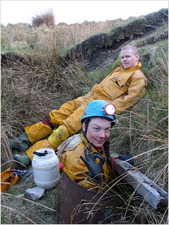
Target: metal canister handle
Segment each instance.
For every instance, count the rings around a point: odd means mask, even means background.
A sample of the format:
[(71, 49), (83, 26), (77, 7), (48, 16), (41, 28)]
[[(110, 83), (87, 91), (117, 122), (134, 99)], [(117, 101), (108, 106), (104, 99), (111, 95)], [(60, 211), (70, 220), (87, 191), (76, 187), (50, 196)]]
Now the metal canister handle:
[(38, 156), (44, 156), (49, 153), (47, 151), (46, 149), (43, 153), (39, 152), (35, 152), (37, 151), (33, 152), (33, 153)]

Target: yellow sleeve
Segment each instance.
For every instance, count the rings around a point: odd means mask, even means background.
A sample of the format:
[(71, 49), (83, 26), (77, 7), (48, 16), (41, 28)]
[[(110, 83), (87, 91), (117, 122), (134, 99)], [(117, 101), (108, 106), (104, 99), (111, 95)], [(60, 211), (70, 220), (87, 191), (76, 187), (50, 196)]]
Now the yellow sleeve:
[(143, 77), (138, 76), (134, 76), (131, 78), (131, 82), (128, 88), (128, 91), (126, 95), (122, 95), (117, 98), (112, 102), (116, 107), (116, 112), (117, 114), (120, 113), (125, 110), (131, 107), (137, 102), (138, 102), (140, 98), (144, 95), (145, 91), (145, 87), (147, 86), (147, 82), (145, 78)]

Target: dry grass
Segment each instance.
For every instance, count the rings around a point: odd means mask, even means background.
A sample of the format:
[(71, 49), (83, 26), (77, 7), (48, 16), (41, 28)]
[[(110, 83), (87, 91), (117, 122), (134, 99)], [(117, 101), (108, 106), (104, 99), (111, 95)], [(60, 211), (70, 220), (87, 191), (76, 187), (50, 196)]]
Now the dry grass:
[[(39, 49), (44, 50), (48, 49), (49, 51), (56, 47), (63, 53), (64, 49), (83, 41), (84, 40), (93, 35), (100, 32), (105, 32), (120, 24), (124, 23), (124, 21), (119, 19), (117, 20), (101, 22), (88, 22), (86, 21), (81, 24), (74, 24), (72, 25), (62, 24), (50, 27), (44, 24), (38, 27), (32, 27), (29, 25), (17, 24), (13, 25), (9, 25), (5, 27), (2, 27), (1, 39), (1, 43), (2, 51), (6, 51), (23, 52), (25, 53), (37, 51)], [(128, 20), (133, 20), (132, 18)]]
[[(70, 64), (64, 69), (62, 67), (54, 58), (49, 64), (49, 60), (45, 61), (41, 61), (41, 64), (35, 66), (17, 65), (10, 69), (2, 69), (2, 78), (1, 82), (2, 94), (2, 101), (1, 105), (2, 121), (1, 148), (3, 153), (1, 158), (3, 163), (7, 161), (12, 159), (12, 155), (11, 151), (9, 147), (8, 138), (19, 135), (23, 131), (23, 127), (28, 126), (32, 124), (42, 120), (47, 116), (49, 112), (55, 108), (59, 108), (64, 102), (75, 98), (81, 94), (86, 93), (91, 85), (89, 81), (85, 76), (83, 71), (78, 63)], [(6, 165), (7, 168), (10, 165)]]
[(54, 26), (55, 24), (55, 18), (54, 14), (52, 10), (49, 10), (44, 13), (39, 15), (36, 15), (36, 16), (32, 18), (32, 26), (34, 27), (38, 27), (45, 24), (46, 25), (50, 27), (50, 26)]
[[(32, 60), (30, 65), (14, 65), (10, 68), (2, 68), (1, 85), (2, 100), (1, 103), (2, 127), (1, 138), (1, 156), (3, 165), (3, 169), (10, 166), (12, 157), (12, 152), (9, 147), (8, 138), (19, 135), (24, 127), (41, 120), (52, 110), (59, 107), (62, 103), (86, 93), (96, 81), (86, 74), (82, 66), (77, 61), (71, 64), (68, 62), (62, 62), (66, 68), (60, 63), (59, 51), (60, 47), (67, 47), (85, 39), (90, 35), (92, 30), (97, 33), (100, 28), (101, 22), (97, 27), (95, 23), (85, 23), (80, 26), (78, 24), (73, 26), (61, 25), (51, 29), (45, 26), (34, 28), (25, 28), (21, 26), (10, 26), (11, 29), (3, 28), (2, 33), (2, 45), (11, 50), (16, 42), (21, 42), (26, 43), (26, 50), (28, 45), (32, 51)], [(152, 58), (150, 66), (147, 70), (150, 85), (144, 98), (129, 111), (117, 117), (119, 122), (112, 130), (111, 150), (119, 153), (128, 151), (135, 156), (136, 166), (162, 188), (168, 191), (168, 178), (167, 174), (168, 152), (168, 108), (167, 89), (168, 91), (167, 62), (166, 51), (161, 51), (156, 47), (151, 49)], [(56, 213), (51, 210), (57, 208), (57, 204), (49, 205), (58, 194), (57, 190), (49, 199), (44, 198), (43, 206), (32, 202), (28, 202), (22, 196), (18, 196), (18, 189), (24, 190), (34, 184), (30, 181), (27, 185), (20, 184), (16, 185), (11, 188), (11, 194), (4, 197), (2, 210), (3, 220), (9, 223), (56, 223), (55, 217)], [(132, 224), (137, 223), (153, 223), (157, 224), (164, 223), (166, 218), (166, 212), (161, 213), (154, 210), (142, 199), (133, 195), (127, 190), (121, 189), (124, 206), (121, 210), (122, 214), (116, 223), (128, 223)], [(45, 208), (49, 213), (47, 218), (41, 216), (46, 214)], [(110, 24), (106, 29), (110, 29), (114, 25)], [(105, 29), (105, 23), (101, 29)], [(52, 195), (49, 191), (48, 196)], [(37, 211), (41, 213), (36, 215)], [(9, 215), (8, 219), (5, 215)], [(52, 218), (54, 222), (49, 219)]]
[[(2, 118), (1, 149), (1, 169), (2, 171), (11, 166), (11, 167), (15, 166), (11, 149), (10, 149), (8, 141), (10, 137), (16, 136), (22, 132), (22, 128), (43, 119), (53, 108), (58, 108), (64, 102), (74, 98), (81, 92), (86, 92), (86, 88), (88, 90), (89, 81), (84, 77), (84, 73), (78, 63), (70, 64), (64, 70), (62, 67), (55, 59), (46, 61), (41, 61), (35, 57), (37, 63), (33, 62), (30, 66), (24, 65), (15, 65), (11, 68), (3, 68), (2, 71), (1, 83), (2, 93), (2, 102), (1, 106)], [(59, 206), (60, 190), (58, 187), (51, 191), (46, 193), (40, 204), (25, 199), (23, 195), (25, 190), (33, 186), (34, 185), (33, 180), (29, 180), (25, 185), (23, 182), (13, 186), (9, 192), (2, 197), (2, 223), (12, 224), (39, 223), (56, 224), (59, 215), (57, 210)]]

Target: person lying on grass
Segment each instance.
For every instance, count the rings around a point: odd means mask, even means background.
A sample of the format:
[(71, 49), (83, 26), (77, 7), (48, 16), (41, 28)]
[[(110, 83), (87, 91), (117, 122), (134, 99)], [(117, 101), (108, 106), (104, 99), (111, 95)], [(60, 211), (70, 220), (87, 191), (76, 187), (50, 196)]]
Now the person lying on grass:
[(121, 113), (130, 108), (143, 96), (147, 83), (147, 79), (141, 71), (141, 64), (139, 61), (139, 55), (138, 50), (135, 46), (127, 45), (121, 49), (120, 56), (122, 65), (114, 69), (100, 84), (96, 84), (87, 94), (76, 99), (69, 101), (65, 103), (58, 109), (52, 110), (49, 114), (44, 120), (24, 128), (25, 132), (22, 133), (19, 137), (10, 139), (9, 141), (12, 149), (16, 149), (21, 152), (27, 153), (20, 155), (18, 154), (14, 156), (16, 160), (26, 165), (29, 165), (34, 156), (33, 152), (41, 148), (51, 148), (57, 150), (58, 146), (65, 140), (69, 137), (79, 132), (81, 128), (81, 118), (88, 103), (94, 100), (101, 99), (106, 101), (115, 105), (117, 114)]

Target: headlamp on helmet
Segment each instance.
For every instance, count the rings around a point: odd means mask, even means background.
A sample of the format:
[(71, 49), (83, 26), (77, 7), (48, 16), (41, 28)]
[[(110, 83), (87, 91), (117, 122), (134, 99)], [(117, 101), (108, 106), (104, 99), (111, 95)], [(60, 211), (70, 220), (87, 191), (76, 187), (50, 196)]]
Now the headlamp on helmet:
[(105, 104), (104, 110), (105, 114), (109, 115), (110, 116), (115, 114), (116, 110), (114, 105), (109, 103), (106, 105)]

